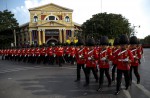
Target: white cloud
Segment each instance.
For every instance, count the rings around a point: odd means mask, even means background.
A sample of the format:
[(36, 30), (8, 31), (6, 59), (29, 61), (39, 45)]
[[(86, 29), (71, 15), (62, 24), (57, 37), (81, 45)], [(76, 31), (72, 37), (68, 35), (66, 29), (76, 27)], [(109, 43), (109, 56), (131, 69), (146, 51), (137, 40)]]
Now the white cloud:
[(23, 5), (19, 7), (17, 7), (12, 10), (15, 15), (19, 21), (21, 23), (28, 22), (29, 20), (29, 14), (28, 9), (31, 8), (35, 7), (49, 3), (54, 3), (58, 5), (66, 7), (74, 10), (73, 15), (73, 21), (74, 21), (81, 24), (87, 20), (87, 19), (91, 18), (93, 14), (100, 13), (101, 11), (101, 1), (102, 1), (102, 11), (105, 12), (110, 13), (114, 13), (121, 14), (127, 18), (132, 25), (141, 25), (141, 28), (136, 28), (136, 29), (139, 33), (136, 35), (141, 38), (142, 38), (149, 34), (150, 30), (149, 25), (150, 21), (148, 17), (144, 12), (142, 6), (144, 5), (142, 5), (145, 0), (30, 0), (25, 0)]

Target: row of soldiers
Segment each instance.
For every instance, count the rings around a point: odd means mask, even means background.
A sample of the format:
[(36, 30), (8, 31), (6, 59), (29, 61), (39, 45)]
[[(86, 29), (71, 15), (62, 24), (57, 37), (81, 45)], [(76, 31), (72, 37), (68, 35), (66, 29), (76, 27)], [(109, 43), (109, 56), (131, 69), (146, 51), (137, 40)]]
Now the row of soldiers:
[[(109, 46), (108, 36), (102, 36), (100, 39), (100, 48), (99, 46), (95, 46), (95, 42), (94, 39), (89, 39), (88, 44), (87, 42), (88, 47), (86, 46), (85, 48), (84, 43), (84, 41), (80, 40), (82, 41), (79, 40), (81, 46), (78, 48), (77, 49), (78, 52), (76, 53), (77, 65), (77, 80), (74, 81), (76, 82), (80, 81), (80, 69), (82, 68), (85, 74), (86, 79), (86, 82), (84, 86), (88, 86), (89, 84), (90, 71), (92, 71), (95, 78), (96, 82), (99, 82), (99, 86), (97, 90), (97, 91), (101, 91), (103, 87), (104, 75), (104, 73), (107, 78), (108, 82), (108, 87), (110, 87), (113, 81), (117, 80), (115, 95), (118, 95), (120, 91), (120, 87), (122, 78), (122, 74), (124, 74), (126, 91), (131, 84), (132, 82), (132, 72), (134, 69), (134, 73), (137, 79), (137, 84), (141, 83), (140, 82), (140, 76), (138, 71), (138, 67), (140, 64), (140, 60), (143, 53), (143, 50), (140, 44), (139, 39), (138, 40), (136, 36), (132, 36), (129, 40), (128, 36), (123, 34), (118, 39), (117, 37), (114, 41), (114, 46), (112, 47)], [(110, 69), (111, 65), (113, 66), (112, 71), (112, 78), (110, 75)], [(117, 68), (117, 76), (115, 80), (115, 72)], [(98, 72), (99, 70), (99, 74), (98, 76)]]
[[(25, 62), (27, 61), (33, 63), (35, 62), (40, 63), (40, 62), (54, 64), (55, 59), (56, 61), (61, 67), (63, 62), (74, 63), (76, 60), (77, 66), (77, 79), (74, 81), (76, 82), (80, 81), (80, 73), (82, 67), (85, 77), (85, 82), (84, 86), (88, 86), (90, 82), (90, 72), (92, 71), (93, 74), (96, 82), (100, 83), (99, 84), (97, 91), (101, 91), (103, 87), (104, 75), (104, 73), (108, 80), (108, 87), (110, 87), (113, 81), (117, 82), (116, 86), (116, 90), (115, 95), (119, 94), (122, 77), (122, 74), (124, 74), (126, 91), (131, 84), (132, 78), (132, 71), (134, 70), (135, 75), (137, 79), (137, 83), (140, 83), (140, 76), (138, 72), (138, 67), (140, 63), (141, 56), (143, 52), (141, 45), (140, 46), (139, 41), (136, 36), (132, 36), (129, 40), (128, 36), (123, 34), (119, 38), (115, 38), (113, 46), (109, 46), (108, 36), (103, 36), (101, 37), (98, 45), (94, 43), (96, 43), (94, 39), (93, 38), (89, 38), (85, 43), (82, 38), (81, 40), (79, 37), (78, 42), (76, 47), (72, 46), (62, 46), (60, 45), (54, 46), (54, 44), (48, 47), (34, 47), (30, 48), (14, 49), (10, 49), (0, 50), (0, 53), (3, 57), (3, 59), (12, 60), (24, 61)], [(110, 76), (110, 71), (109, 71), (111, 66), (113, 67), (112, 70), (112, 76)], [(117, 75), (115, 78), (115, 74), (117, 68)]]

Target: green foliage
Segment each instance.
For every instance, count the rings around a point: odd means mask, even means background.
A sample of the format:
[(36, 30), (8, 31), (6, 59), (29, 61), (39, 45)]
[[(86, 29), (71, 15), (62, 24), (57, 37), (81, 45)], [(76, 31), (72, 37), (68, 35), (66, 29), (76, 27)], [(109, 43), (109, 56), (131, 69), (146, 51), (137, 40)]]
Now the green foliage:
[(144, 39), (144, 43), (142, 44), (150, 44), (150, 35), (146, 36)]
[(114, 38), (120, 35), (121, 34), (128, 34), (129, 37), (131, 35), (129, 34), (133, 31), (130, 27), (130, 24), (127, 19), (120, 14), (114, 14), (101, 13), (93, 15), (93, 17), (88, 20), (85, 22), (84, 22), (82, 26), (83, 32), (84, 35), (82, 36), (94, 36), (95, 39), (96, 37), (96, 39), (100, 37), (101, 36), (105, 35), (109, 37), (110, 38)]
[(10, 47), (11, 42), (15, 41), (14, 40), (13, 37), (13, 33), (14, 29), (18, 28), (18, 24), (16, 19), (14, 18), (14, 14), (13, 14), (9, 11), (7, 10), (3, 10), (5, 11), (0, 11), (0, 48)]

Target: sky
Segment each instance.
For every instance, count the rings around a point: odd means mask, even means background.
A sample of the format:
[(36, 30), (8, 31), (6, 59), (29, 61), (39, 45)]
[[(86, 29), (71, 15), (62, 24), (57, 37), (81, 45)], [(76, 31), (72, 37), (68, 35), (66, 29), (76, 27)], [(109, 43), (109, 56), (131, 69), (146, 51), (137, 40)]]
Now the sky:
[[(136, 36), (139, 38), (143, 38), (148, 35), (150, 35), (150, 5), (150, 0), (0, 0), (0, 11), (2, 11), (6, 9), (10, 10), (15, 16), (15, 17), (18, 21), (19, 25), (29, 22), (29, 13), (28, 9), (31, 8), (46, 4), (51, 3), (52, 3), (68, 8), (73, 9), (73, 21), (77, 23), (81, 24), (92, 17), (92, 15), (103, 12), (119, 14), (121, 14), (127, 19), (128, 19), (131, 24), (132, 27), (135, 26)], [(140, 25), (140, 29), (139, 27)]]

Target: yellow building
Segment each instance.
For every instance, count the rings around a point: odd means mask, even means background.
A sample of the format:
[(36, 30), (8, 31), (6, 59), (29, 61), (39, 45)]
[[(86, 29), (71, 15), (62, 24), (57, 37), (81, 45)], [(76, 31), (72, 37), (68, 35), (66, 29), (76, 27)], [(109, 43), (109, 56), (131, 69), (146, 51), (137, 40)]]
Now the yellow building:
[(27, 23), (23, 25), (20, 26), (20, 30), (17, 35), (19, 36), (17, 36), (19, 43), (18, 41), (18, 45), (30, 44), (35, 44), (35, 43), (39, 45), (46, 44), (48, 44), (52, 42), (56, 42), (65, 43), (69, 40), (70, 42), (74, 42), (76, 39), (76, 37), (77, 33), (81, 32), (81, 28), (79, 27), (82, 26), (74, 22), (73, 21), (72, 16), (73, 10), (68, 8), (63, 7), (52, 3), (29, 9), (30, 15), (30, 19), (29, 23)]

